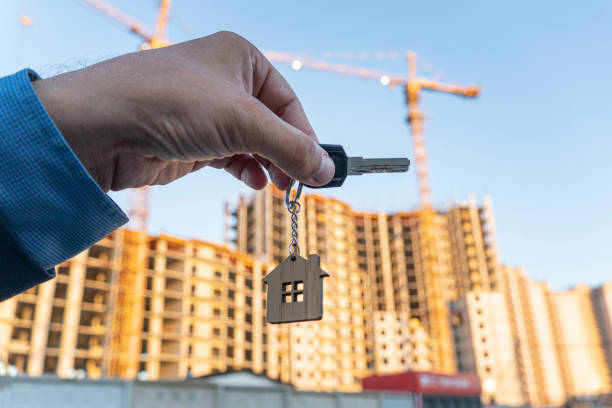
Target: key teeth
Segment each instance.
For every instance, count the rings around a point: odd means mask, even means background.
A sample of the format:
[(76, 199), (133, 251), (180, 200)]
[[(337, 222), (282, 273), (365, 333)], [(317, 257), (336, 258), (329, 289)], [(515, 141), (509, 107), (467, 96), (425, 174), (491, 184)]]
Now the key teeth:
[(350, 157), (346, 163), (350, 165), (348, 171), (348, 175), (360, 175), (366, 173), (387, 173), (404, 172), (408, 171), (410, 162), (407, 158), (380, 158), (364, 159), (361, 157)]

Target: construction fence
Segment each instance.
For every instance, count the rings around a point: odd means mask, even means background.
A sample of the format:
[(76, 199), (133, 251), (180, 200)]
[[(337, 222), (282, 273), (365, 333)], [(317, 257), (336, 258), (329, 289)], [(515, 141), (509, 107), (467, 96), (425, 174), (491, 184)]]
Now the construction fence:
[(351, 394), (347, 393), (324, 393), (302, 392), (285, 385), (255, 386), (223, 385), (199, 382), (198, 380), (145, 382), (137, 381), (107, 380), (66, 380), (53, 377), (30, 378), (26, 377), (0, 377), (0, 407), (5, 408), (193, 408), (247, 408), (256, 407), (279, 408), (305, 408), (309, 407), (328, 408), (415, 408), (414, 396), (408, 394), (366, 393)]

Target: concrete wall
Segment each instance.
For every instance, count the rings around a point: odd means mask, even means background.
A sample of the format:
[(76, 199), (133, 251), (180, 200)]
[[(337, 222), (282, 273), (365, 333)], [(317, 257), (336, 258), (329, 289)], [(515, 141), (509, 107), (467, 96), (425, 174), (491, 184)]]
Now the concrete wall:
[(0, 407), (5, 408), (125, 408), (131, 408), (132, 383), (123, 381), (63, 380), (52, 378), (0, 377)]
[(308, 407), (333, 408), (414, 408), (413, 395), (367, 393), (351, 394), (339, 393), (322, 393), (300, 392), (286, 386), (281, 385), (270, 387), (225, 387), (214, 384), (207, 384), (196, 381), (184, 382), (136, 382), (113, 380), (65, 380), (53, 378), (0, 377), (0, 407), (5, 408), (188, 408), (249, 408), (253, 407), (284, 408), (304, 408)]

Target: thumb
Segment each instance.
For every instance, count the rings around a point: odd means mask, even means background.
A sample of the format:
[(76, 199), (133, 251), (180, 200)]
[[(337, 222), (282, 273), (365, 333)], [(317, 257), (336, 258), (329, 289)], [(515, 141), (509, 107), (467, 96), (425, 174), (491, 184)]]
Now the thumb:
[(245, 129), (249, 135), (240, 135), (247, 138), (244, 142), (250, 153), (261, 155), (273, 163), (289, 176), (305, 184), (318, 185), (324, 185), (332, 179), (335, 172), (335, 167), (334, 163), (325, 150), (320, 147), (317, 142), (310, 136), (281, 119), (260, 102), (254, 98), (249, 102), (253, 105), (244, 111), (249, 113), (246, 118)]

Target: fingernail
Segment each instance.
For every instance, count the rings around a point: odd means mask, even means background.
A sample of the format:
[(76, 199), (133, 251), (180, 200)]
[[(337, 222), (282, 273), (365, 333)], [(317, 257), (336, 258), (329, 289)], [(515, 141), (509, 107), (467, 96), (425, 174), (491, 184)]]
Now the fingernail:
[(313, 177), (313, 180), (318, 183), (324, 183), (328, 182), (332, 178), (335, 173), (335, 165), (333, 161), (329, 156), (327, 152), (323, 150), (321, 163), (319, 168)]

